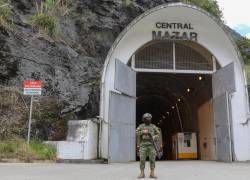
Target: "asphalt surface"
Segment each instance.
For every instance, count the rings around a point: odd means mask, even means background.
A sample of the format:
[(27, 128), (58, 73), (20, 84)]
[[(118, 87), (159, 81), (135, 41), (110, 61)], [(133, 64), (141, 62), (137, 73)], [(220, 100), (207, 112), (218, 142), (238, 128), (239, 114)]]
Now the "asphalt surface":
[[(0, 180), (132, 180), (136, 179), (139, 172), (138, 167), (139, 165), (137, 161), (132, 163), (118, 164), (47, 164), (34, 164), (12, 163), (4, 163), (0, 164)], [(159, 180), (250, 180), (250, 163), (222, 163), (210, 161), (161, 161), (156, 163), (156, 173)], [(148, 177), (149, 173), (149, 165), (147, 161), (146, 177)]]

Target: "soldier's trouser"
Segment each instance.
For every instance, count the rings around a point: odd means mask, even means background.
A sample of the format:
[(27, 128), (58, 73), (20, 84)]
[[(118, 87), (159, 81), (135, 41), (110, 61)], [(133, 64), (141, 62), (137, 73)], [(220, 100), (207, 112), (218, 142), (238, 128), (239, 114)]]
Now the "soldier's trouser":
[(151, 145), (147, 145), (149, 146), (144, 146), (140, 147), (139, 151), (140, 159), (140, 169), (143, 170), (145, 169), (145, 164), (147, 156), (149, 157), (150, 164), (150, 168), (153, 169), (155, 168), (155, 164), (156, 152), (155, 148)]

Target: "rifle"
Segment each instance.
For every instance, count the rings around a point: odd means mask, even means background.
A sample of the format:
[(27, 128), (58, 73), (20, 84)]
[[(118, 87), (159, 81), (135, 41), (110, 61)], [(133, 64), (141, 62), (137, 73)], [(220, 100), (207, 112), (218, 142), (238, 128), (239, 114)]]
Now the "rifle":
[(163, 154), (161, 151), (160, 143), (159, 142), (159, 138), (153, 138), (153, 135), (150, 133), (149, 133), (151, 141), (156, 151), (158, 159), (162, 159), (161, 158)]

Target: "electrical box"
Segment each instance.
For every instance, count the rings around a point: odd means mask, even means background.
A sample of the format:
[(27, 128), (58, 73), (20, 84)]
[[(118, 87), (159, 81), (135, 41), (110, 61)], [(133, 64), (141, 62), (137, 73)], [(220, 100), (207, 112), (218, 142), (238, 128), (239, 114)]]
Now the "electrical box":
[(172, 157), (174, 160), (185, 159), (196, 159), (198, 158), (197, 145), (197, 137), (196, 133), (189, 132), (186, 132), (182, 133), (177, 133), (172, 136)]

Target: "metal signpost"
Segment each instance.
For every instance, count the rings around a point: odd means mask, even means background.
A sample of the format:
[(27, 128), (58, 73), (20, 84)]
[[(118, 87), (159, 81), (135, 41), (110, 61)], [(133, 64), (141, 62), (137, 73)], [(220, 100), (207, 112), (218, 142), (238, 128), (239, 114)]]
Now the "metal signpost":
[(38, 80), (39, 81), (25, 80), (23, 86), (24, 84), (24, 95), (31, 95), (30, 109), (28, 125), (28, 129), (27, 142), (29, 145), (30, 139), (31, 126), (32, 120), (32, 116), (33, 100), (33, 96), (36, 95), (41, 95), (42, 87), (42, 81)]

